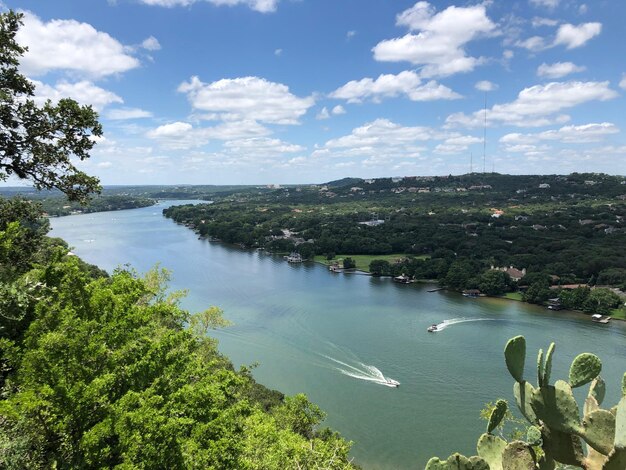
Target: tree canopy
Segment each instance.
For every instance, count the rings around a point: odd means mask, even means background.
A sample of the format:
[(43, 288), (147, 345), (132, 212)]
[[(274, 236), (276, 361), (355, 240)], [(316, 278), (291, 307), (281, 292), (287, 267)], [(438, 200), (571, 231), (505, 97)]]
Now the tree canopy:
[(34, 102), (35, 86), (18, 69), (20, 57), (28, 50), (16, 42), (15, 37), (23, 19), (23, 14), (10, 11), (0, 15), (0, 180), (6, 180), (12, 176), (31, 181), (37, 189), (59, 189), (72, 200), (83, 200), (91, 193), (100, 191), (99, 180), (77, 169), (72, 160), (84, 160), (89, 158), (89, 152), (95, 144), (94, 137), (102, 136), (102, 128), (98, 120), (98, 116), (91, 106), (81, 106), (73, 99), (62, 99), (55, 105), (49, 100), (41, 107)]

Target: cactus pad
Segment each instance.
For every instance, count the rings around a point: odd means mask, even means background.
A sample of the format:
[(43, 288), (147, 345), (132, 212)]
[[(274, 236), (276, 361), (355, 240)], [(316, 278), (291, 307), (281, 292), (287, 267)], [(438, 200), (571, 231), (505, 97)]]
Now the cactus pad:
[(526, 351), (526, 342), (524, 336), (517, 336), (510, 339), (507, 343), (504, 350), (506, 366), (514, 379), (518, 382), (523, 382), (523, 376)]
[(534, 470), (536, 467), (536, 457), (533, 450), (525, 443), (521, 441), (515, 441), (508, 444), (503, 453), (502, 459), (503, 463), (503, 470)]
[(590, 382), (599, 375), (602, 368), (601, 360), (596, 355), (589, 353), (582, 353), (575, 358), (570, 368), (569, 375), (569, 382), (571, 387), (574, 388), (584, 385)]
[(538, 353), (537, 362), (537, 383), (539, 387), (540, 387), (544, 385), (544, 369), (543, 354), (543, 350), (539, 349)]
[(604, 455), (608, 455), (612, 451), (615, 433), (616, 421), (616, 417), (607, 410), (598, 409), (583, 418), (583, 426), (584, 432), (582, 436), (585, 441), (594, 449)]
[(592, 397), (597, 401), (598, 405), (601, 405), (604, 399), (606, 392), (606, 385), (603, 379), (599, 376), (592, 381), (590, 388), (588, 395)]
[(579, 412), (578, 405), (573, 396), (570, 386), (565, 381), (557, 381), (554, 386), (546, 386), (539, 389), (535, 389), (531, 398), (531, 405), (537, 417), (550, 427), (557, 430), (568, 433), (580, 434), (582, 428), (579, 422)]
[(552, 368), (552, 360), (555, 349), (555, 344), (554, 342), (550, 344), (546, 354), (543, 381), (544, 385), (549, 385)]
[(499, 437), (489, 434), (483, 434), (479, 440), (477, 446), (478, 455), (486, 461), (489, 465), (490, 470), (502, 470), (502, 455), (508, 443)]
[(532, 446), (541, 445), (542, 440), (542, 436), (541, 432), (539, 428), (535, 426), (531, 426), (528, 428), (526, 440), (528, 444)]
[(622, 397), (619, 403), (617, 408), (616, 419), (616, 423), (614, 445), (616, 449), (622, 450), (626, 452), (626, 397)]
[(494, 408), (491, 413), (489, 420), (487, 429), (487, 433), (491, 433), (502, 421), (508, 409), (507, 401), (502, 400), (498, 400), (496, 403)]
[(608, 459), (602, 468), (604, 470), (622, 470), (626, 468), (626, 449), (619, 450), (617, 448), (613, 450)]
[(515, 382), (514, 387), (514, 395), (518, 408), (525, 418), (532, 423), (538, 423), (538, 420), (534, 411), (531, 405), (531, 399), (535, 389), (530, 383), (526, 382), (518, 383), (520, 382)]
[(479, 457), (473, 457), (469, 458), (457, 453), (450, 456), (447, 460), (443, 461), (436, 457), (430, 459), (426, 465), (425, 470), (490, 470), (488, 463), (483, 459)]

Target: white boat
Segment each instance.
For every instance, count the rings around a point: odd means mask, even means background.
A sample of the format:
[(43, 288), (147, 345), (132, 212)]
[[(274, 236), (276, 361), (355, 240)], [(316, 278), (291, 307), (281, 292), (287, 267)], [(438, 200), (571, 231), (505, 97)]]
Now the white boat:
[(434, 324), (427, 328), (428, 333), (429, 332), (435, 332), (439, 331), (438, 328), (439, 327), (435, 324)]
[(393, 379), (387, 378), (386, 377), (386, 382), (384, 382), (384, 385), (391, 387), (398, 387), (400, 384), (400, 382)]

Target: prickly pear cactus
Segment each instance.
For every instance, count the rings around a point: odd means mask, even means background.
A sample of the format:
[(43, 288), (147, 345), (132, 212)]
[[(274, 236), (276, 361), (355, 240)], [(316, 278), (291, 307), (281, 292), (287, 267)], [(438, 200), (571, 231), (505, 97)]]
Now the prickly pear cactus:
[[(477, 446), (478, 457), (467, 458), (456, 453), (444, 461), (434, 458), (428, 462), (427, 470), (467, 469), (512, 470), (554, 470), (558, 463), (588, 470), (626, 470), (626, 373), (622, 381), (622, 398), (618, 405), (608, 410), (600, 408), (606, 393), (606, 384), (599, 375), (602, 369), (602, 363), (598, 357), (590, 353), (584, 353), (577, 356), (571, 365), (567, 382), (560, 380), (551, 385), (552, 360), (555, 349), (554, 342), (550, 345), (545, 355), (539, 350), (537, 362), (537, 387), (524, 380), (526, 342), (523, 336), (517, 336), (507, 342), (504, 353), (507, 368), (514, 380), (514, 398), (520, 411), (530, 424), (525, 441), (516, 441), (509, 443), (492, 433), (502, 421), (507, 411), (507, 403), (499, 399), (490, 416), (486, 434), (481, 436)], [(589, 384), (588, 394), (583, 404), (583, 417), (571, 389)]]

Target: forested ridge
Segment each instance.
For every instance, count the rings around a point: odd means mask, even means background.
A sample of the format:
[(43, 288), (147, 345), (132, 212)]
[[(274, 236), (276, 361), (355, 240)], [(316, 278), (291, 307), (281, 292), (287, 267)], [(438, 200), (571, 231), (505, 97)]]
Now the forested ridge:
[[(248, 191), (215, 200), (212, 205), (178, 206), (165, 209), (165, 215), (196, 230), (199, 235), (274, 252), (298, 251), (307, 259), (319, 254), (331, 260), (339, 255), (365, 254), (378, 255), (398, 254), (402, 257), (395, 263), (383, 261), (370, 264), (370, 271), (376, 274), (396, 276), (402, 274), (418, 279), (435, 279), (448, 286), (459, 289), (480, 288), (480, 274), (487, 274), (491, 267), (513, 267), (526, 272), (525, 286), (534, 286), (526, 300), (544, 302), (550, 295), (549, 285), (607, 285), (622, 288), (626, 285), (626, 254), (623, 249), (626, 244), (626, 186), (624, 177), (601, 174), (573, 174), (569, 175), (518, 175), (480, 174), (440, 177), (383, 178), (371, 180), (348, 179), (325, 184), (281, 188), (269, 191)], [(507, 276), (500, 275), (499, 286), (493, 293), (501, 293), (513, 287)]]

